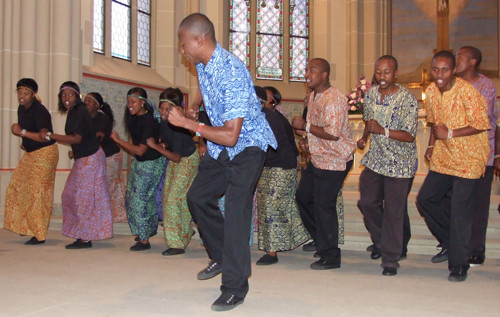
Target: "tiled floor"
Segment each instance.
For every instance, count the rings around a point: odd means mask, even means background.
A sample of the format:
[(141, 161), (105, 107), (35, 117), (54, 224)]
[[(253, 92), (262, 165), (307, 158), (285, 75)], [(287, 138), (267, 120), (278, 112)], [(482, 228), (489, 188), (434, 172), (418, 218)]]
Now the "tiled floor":
[[(157, 236), (152, 239), (152, 249), (144, 252), (131, 252), (127, 249), (132, 245), (132, 236), (121, 236), (105, 241), (94, 241), (94, 248), (83, 250), (65, 250), (63, 246), (73, 241), (56, 231), (49, 231), (48, 241), (44, 245), (24, 246), (27, 239), (0, 228), (0, 316), (206, 316), (223, 314), (233, 316), (493, 316), (500, 316), (500, 260), (488, 259), (483, 267), (470, 269), (468, 279), (462, 283), (447, 282), (447, 263), (430, 264), (430, 256), (410, 254), (395, 277), (382, 276), (378, 261), (369, 260), (369, 253), (358, 251), (343, 251), (342, 269), (323, 271), (311, 271), (308, 265), (313, 262), (312, 254), (297, 250), (280, 254), (278, 263), (268, 267), (252, 266), (253, 273), (250, 279), (250, 291), (244, 304), (228, 313), (215, 313), (210, 310), (210, 305), (219, 296), (220, 275), (208, 281), (196, 281), (196, 273), (207, 264), (207, 255), (197, 240), (193, 240), (185, 255), (170, 257), (161, 256), (161, 252), (165, 247), (162, 238)], [(252, 251), (253, 264), (263, 254), (253, 246)]]

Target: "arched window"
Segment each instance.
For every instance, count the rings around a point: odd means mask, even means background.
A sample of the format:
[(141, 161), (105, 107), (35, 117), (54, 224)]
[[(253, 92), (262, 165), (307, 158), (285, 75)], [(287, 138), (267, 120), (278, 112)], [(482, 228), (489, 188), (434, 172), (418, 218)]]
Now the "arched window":
[[(106, 42), (110, 40), (110, 56), (132, 61), (133, 60), (140, 64), (147, 65), (151, 65), (151, 0), (94, 0), (93, 21), (93, 42), (94, 52), (102, 54), (106, 54)], [(107, 33), (106, 25), (112, 29)], [(133, 51), (135, 54), (134, 58), (132, 58)]]
[[(309, 0), (260, 0), (256, 1), (244, 0), (230, 0), (229, 27), (229, 50), (241, 59), (250, 68), (251, 64), (255, 64), (255, 79), (283, 80), (286, 76), (289, 81), (304, 81), (304, 72), (309, 56)], [(251, 47), (255, 47), (255, 55), (251, 54)]]

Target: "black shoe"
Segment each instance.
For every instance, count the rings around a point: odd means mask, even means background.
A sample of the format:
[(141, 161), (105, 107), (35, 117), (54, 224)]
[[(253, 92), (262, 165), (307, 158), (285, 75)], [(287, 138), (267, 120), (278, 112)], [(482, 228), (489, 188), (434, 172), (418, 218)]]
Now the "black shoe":
[(36, 237), (32, 237), (31, 239), (25, 242), (25, 245), (36, 245), (45, 243), (45, 240), (40, 240), (42, 241), (37, 240)]
[(185, 251), (184, 249), (176, 248), (169, 248), (162, 252), (162, 255), (167, 256), (183, 254), (185, 253)]
[(312, 251), (316, 251), (316, 245), (315, 241), (311, 241), (310, 243), (305, 244), (302, 246), (302, 250), (308, 252)]
[(313, 256), (315, 258), (320, 258), (320, 256), (316, 251)]
[(233, 294), (226, 294), (222, 293), (219, 297), (211, 306), (212, 311), (226, 311), (230, 310), (243, 303), (244, 302), (244, 298), (239, 297)]
[(469, 256), (468, 262), (471, 267), (475, 267), (483, 265), (483, 264), (485, 260), (485, 256), (483, 255), (474, 255), (470, 257)]
[(440, 252), (431, 258), (431, 262), (434, 263), (439, 263), (444, 262), (448, 260), (448, 250), (446, 249), (442, 249)]
[(370, 245), (366, 248), (367, 253), (368, 252), (372, 252), (372, 251), (375, 246), (375, 244), (372, 244)]
[(142, 242), (137, 242), (136, 244), (131, 247), (130, 246), (130, 251), (142, 251), (146, 250), (151, 249), (151, 246), (149, 242), (146, 244), (140, 243)]
[(397, 270), (396, 268), (386, 267), (383, 270), (382, 275), (387, 276), (392, 276), (397, 275)]
[(403, 252), (400, 257), (399, 260), (399, 261), (407, 259), (407, 252)]
[(440, 242), (436, 247), (437, 250), (442, 250), (442, 245)]
[(65, 246), (66, 249), (78, 249), (91, 248), (92, 246), (92, 244), (90, 240), (86, 242), (83, 242), (83, 240), (79, 239), (73, 243)]
[(467, 267), (457, 267), (452, 269), (449, 275), (448, 280), (452, 282), (461, 282), (466, 280), (467, 276)]
[(213, 260), (208, 264), (206, 268), (199, 272), (197, 276), (198, 280), (204, 280), (212, 278), (221, 273), (222, 269), (222, 265), (218, 263)]
[(319, 259), (321, 260), (319, 260), (315, 262), (310, 265), (310, 268), (314, 270), (325, 270), (339, 268), (341, 267), (340, 262), (329, 262)]
[(278, 258), (276, 254), (276, 256), (272, 256), (266, 253), (256, 262), (256, 265), (270, 265), (274, 264), (278, 262)]
[(381, 251), (378, 247), (374, 246), (371, 252), (370, 258), (374, 260), (378, 259), (382, 256), (382, 252)]

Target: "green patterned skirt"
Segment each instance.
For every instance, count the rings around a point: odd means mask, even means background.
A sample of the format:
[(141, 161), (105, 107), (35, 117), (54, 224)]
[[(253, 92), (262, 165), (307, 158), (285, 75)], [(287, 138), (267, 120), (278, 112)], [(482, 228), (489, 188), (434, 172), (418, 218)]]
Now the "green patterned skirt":
[(258, 234), (258, 249), (270, 252), (291, 250), (302, 244), (311, 238), (301, 220), (297, 206), (295, 196), (297, 185), (297, 169), (288, 169), (264, 167), (257, 186), (257, 201), (259, 225)]

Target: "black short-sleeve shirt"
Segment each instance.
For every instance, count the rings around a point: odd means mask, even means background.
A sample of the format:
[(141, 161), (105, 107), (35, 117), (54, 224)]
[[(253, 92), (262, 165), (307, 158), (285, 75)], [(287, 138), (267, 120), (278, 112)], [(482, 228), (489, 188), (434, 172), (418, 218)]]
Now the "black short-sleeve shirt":
[(83, 140), (78, 144), (72, 144), (71, 147), (74, 155), (74, 159), (90, 156), (97, 152), (100, 146), (95, 136), (91, 118), (83, 103), (79, 103), (72, 108), (72, 109), (68, 111), (65, 128), (66, 135), (72, 135), (76, 134), (81, 136)]
[(278, 143), (278, 147), (275, 151), (273, 148), (269, 147), (266, 155), (266, 159), (264, 165), (266, 167), (280, 167), (284, 169), (297, 168), (297, 157), (299, 154), (295, 141), (293, 130), (287, 119), (280, 113), (263, 107), (262, 111), (266, 114), (266, 118), (273, 132)]
[(97, 114), (92, 120), (94, 131), (94, 135), (101, 131), (104, 135), (104, 138), (101, 140), (98, 139), (102, 148), (105, 153), (106, 157), (109, 157), (119, 152), (120, 150), (119, 146), (109, 137), (112, 131), (112, 123), (109, 117), (105, 114), (101, 112), (97, 112)]
[(173, 126), (166, 121), (162, 121), (160, 127), (160, 137), (161, 141), (167, 143), (167, 149), (173, 152), (181, 155), (181, 157), (189, 157), (195, 152), (196, 148), (195, 143), (189, 131), (183, 128)]
[[(24, 129), (30, 132), (38, 133), (43, 129), (47, 129), (48, 131), (53, 132), (51, 120), (51, 116), (47, 109), (41, 103), (36, 100), (34, 100), (31, 106), (27, 109), (21, 105), (18, 108), (18, 124)], [(53, 144), (55, 143), (54, 139), (48, 142), (40, 142), (36, 141), (23, 137), (22, 140), (22, 144), (26, 152), (31, 152)]]
[[(131, 120), (129, 129), (134, 146), (135, 145), (143, 144), (147, 146), (147, 139), (152, 137), (156, 140), (158, 140), (159, 130), (159, 124), (157, 120), (150, 114), (145, 114), (140, 116), (133, 116), (132, 120)], [(145, 161), (158, 159), (161, 155), (160, 153), (153, 149), (148, 146), (146, 152), (141, 156), (135, 156), (138, 161)]]

